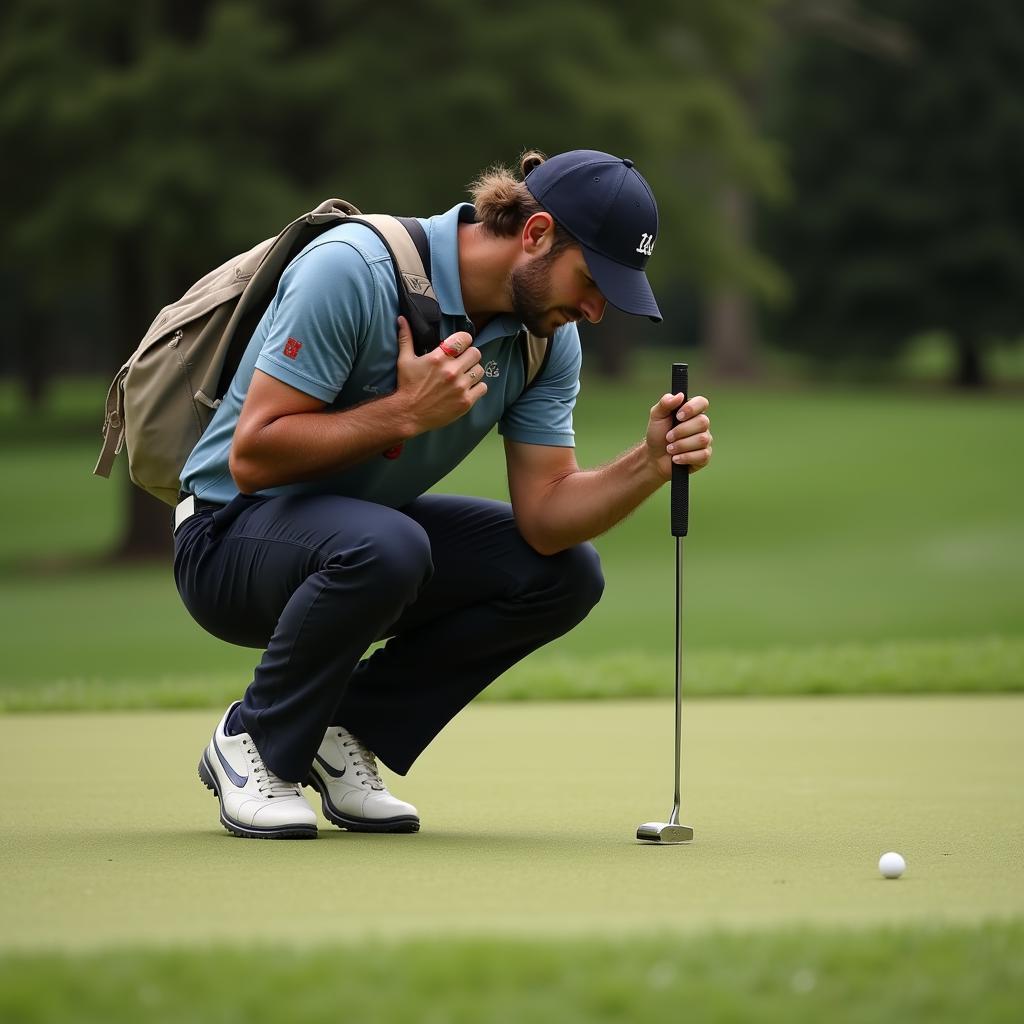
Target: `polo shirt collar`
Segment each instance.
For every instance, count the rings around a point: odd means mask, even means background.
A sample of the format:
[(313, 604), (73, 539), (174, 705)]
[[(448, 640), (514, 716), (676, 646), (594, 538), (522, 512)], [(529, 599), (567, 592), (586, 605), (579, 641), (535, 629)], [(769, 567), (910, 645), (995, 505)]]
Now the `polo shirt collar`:
[[(460, 223), (473, 223), (476, 219), (474, 206), (468, 203), (459, 203), (445, 213), (429, 219), (429, 239), (431, 262), (431, 282), (442, 313), (447, 316), (468, 320), (461, 289), (458, 255), (458, 227)], [(514, 336), (525, 329), (512, 314), (498, 314), (487, 324), (476, 340), (482, 342), (498, 337)]]

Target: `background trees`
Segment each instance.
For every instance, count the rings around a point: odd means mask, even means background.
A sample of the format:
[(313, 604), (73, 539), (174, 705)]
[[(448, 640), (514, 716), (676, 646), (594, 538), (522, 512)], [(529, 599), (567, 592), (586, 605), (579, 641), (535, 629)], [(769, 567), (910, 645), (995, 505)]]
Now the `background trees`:
[(773, 251), (790, 276), (793, 300), (774, 330), (778, 341), (823, 361), (859, 359), (888, 364), (895, 360), (915, 334), (929, 329), (945, 332), (956, 346), (956, 382), (973, 388), (985, 383), (984, 353), (993, 345), (1019, 342), (1023, 327), (1018, 297), (1024, 293), (1024, 98), (1019, 82), (1024, 60), (1024, 11), (1017, 5), (981, 0), (967, 9), (920, 0), (890, 0), (865, 6), (901, 28), (908, 45), (889, 54), (841, 45), (819, 36), (803, 38), (790, 52), (774, 124), (788, 149), (795, 202), (775, 219)]
[[(105, 369), (127, 354), (158, 308), (211, 266), (273, 232), (300, 210), (336, 193), (367, 209), (431, 214), (465, 197), (465, 184), (490, 162), (513, 162), (521, 149), (604, 148), (633, 157), (659, 188), (664, 227), (653, 272), (669, 295), (684, 280), (691, 291), (702, 282), (730, 276), (756, 289), (773, 275), (758, 254), (724, 244), (718, 211), (707, 200), (722, 180), (737, 179), (759, 192), (779, 187), (776, 151), (754, 135), (722, 73), (754, 59), (766, 25), (757, 0), (727, 0), (711, 9), (692, 0), (656, 0), (639, 19), (615, 4), (519, 2), (481, 9), (465, 0), (392, 5), (305, 0), (287, 5), (209, 0), (184, 6), (165, 0), (141, 0), (128, 11), (112, 0), (81, 6), (46, 0), (12, 0), (0, 17), (0, 137), (8, 154), (0, 180), (5, 235), (0, 270), (31, 316), (61, 321), (75, 299), (93, 313), (72, 332)], [(18, 361), (39, 376), (66, 363), (34, 348)]]

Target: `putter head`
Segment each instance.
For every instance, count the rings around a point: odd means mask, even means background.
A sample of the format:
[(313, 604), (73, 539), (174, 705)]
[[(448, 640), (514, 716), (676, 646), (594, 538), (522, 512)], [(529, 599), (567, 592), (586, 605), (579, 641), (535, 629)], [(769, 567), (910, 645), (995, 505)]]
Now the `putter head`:
[(693, 828), (687, 825), (670, 823), (648, 822), (638, 826), (636, 836), (638, 841), (665, 845), (691, 842), (694, 837)]

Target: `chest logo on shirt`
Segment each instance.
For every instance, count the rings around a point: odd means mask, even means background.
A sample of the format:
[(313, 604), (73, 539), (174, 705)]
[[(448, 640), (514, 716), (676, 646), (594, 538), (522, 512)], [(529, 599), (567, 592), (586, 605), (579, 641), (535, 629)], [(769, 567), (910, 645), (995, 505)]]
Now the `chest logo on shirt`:
[(284, 355), (292, 360), (296, 359), (303, 344), (290, 336), (286, 342), (283, 349)]
[(500, 377), (500, 369), (498, 363), (492, 360), (487, 363), (484, 369), (484, 376), (490, 378), (495, 378)]

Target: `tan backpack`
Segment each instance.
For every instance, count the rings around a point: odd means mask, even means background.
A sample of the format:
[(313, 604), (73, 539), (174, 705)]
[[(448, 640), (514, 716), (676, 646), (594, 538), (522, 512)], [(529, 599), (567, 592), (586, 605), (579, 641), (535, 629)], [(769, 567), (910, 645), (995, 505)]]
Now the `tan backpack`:
[[(161, 309), (137, 348), (112, 381), (106, 399), (102, 449), (93, 473), (109, 478), (116, 456), (127, 446), (130, 477), (135, 484), (171, 506), (178, 502), (181, 470), (221, 402), (250, 339), (274, 295), (284, 268), (307, 244), (324, 231), (350, 218), (375, 230), (389, 251), (395, 271), (401, 311), (411, 325), (416, 353), (423, 354), (439, 344), (440, 310), (430, 282), (430, 257), (426, 233), (417, 219), (362, 214), (352, 203), (331, 198), (289, 224), (283, 231), (208, 273), (175, 302)], [(546, 364), (550, 348), (546, 339), (524, 334), (520, 339), (528, 388)]]

